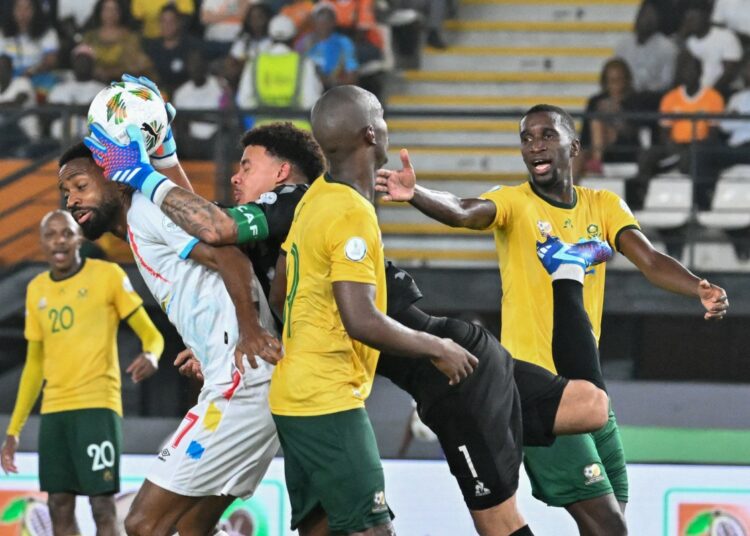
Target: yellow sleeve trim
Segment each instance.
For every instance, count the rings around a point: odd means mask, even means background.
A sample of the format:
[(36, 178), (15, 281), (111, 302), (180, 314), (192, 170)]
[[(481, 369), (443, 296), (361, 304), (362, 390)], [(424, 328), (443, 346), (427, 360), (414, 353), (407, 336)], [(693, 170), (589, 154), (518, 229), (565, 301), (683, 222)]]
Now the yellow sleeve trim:
[(164, 349), (164, 339), (146, 312), (144, 307), (140, 306), (127, 318), (127, 322), (141, 341), (143, 352), (150, 352), (159, 359)]
[(30, 413), (42, 389), (43, 377), (43, 344), (39, 341), (29, 341), (28, 346), (26, 360), (20, 381), (16, 402), (7, 430), (7, 435), (18, 437), (27, 420)]

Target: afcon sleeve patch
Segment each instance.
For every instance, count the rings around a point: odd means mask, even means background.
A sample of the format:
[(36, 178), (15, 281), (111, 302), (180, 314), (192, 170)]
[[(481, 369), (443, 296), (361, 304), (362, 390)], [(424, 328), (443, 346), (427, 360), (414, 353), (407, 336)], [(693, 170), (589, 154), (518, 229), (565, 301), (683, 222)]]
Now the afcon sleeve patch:
[(359, 237), (352, 237), (346, 242), (345, 251), (346, 256), (349, 260), (357, 262), (361, 261), (365, 256), (367, 252), (367, 246), (365, 240)]

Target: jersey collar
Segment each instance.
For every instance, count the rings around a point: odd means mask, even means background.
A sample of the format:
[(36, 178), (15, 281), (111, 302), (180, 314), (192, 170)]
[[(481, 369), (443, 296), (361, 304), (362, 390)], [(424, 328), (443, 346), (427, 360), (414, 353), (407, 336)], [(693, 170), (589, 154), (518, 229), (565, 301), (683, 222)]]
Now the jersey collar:
[(570, 203), (565, 203), (551, 198), (545, 195), (535, 187), (535, 185), (531, 181), (527, 181), (533, 193), (547, 203), (555, 207), (559, 208), (568, 209), (572, 209), (576, 207), (578, 198), (576, 189), (573, 187), (573, 201)]
[(59, 279), (55, 279), (52, 274), (51, 270), (48, 272), (50, 280), (54, 282), (61, 282), (71, 278), (75, 276), (82, 271), (84, 267), (86, 262), (86, 258), (83, 258), (80, 265), (76, 271), (64, 277)]

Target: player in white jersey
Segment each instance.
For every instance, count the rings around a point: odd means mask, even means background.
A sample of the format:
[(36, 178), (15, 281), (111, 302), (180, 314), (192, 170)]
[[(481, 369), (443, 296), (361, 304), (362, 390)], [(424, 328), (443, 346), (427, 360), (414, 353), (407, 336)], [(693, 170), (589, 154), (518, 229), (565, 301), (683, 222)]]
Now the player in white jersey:
[[(251, 284), (255, 277), (248, 259), (237, 248), (211, 248), (187, 235), (140, 193), (106, 180), (91, 151), (82, 143), (68, 150), (60, 159), (59, 183), (67, 198), (67, 206), (88, 237), (94, 239), (107, 230), (128, 241), (142, 275), (152, 293), (184, 340), (201, 362), (205, 381), (197, 402), (159, 454), (136, 498), (126, 520), (127, 534), (156, 536), (172, 534), (176, 528), (182, 536), (211, 534), (220, 514), (237, 497), (246, 497), (252, 494), (278, 448), (275, 429), (268, 408), (267, 393), (272, 367), (264, 361), (275, 363), (281, 356), (280, 343), (258, 325)], [(266, 319), (265, 326), (273, 330), (270, 314), (262, 292), (256, 291), (261, 320)], [(245, 370), (240, 359), (246, 354), (253, 367)], [(189, 188), (176, 164), (179, 173), (171, 176)]]

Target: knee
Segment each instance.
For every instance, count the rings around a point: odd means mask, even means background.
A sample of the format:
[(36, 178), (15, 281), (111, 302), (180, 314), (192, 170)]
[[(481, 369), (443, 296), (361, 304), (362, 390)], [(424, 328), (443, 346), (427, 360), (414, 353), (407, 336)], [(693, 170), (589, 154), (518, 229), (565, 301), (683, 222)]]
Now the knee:
[(49, 494), (47, 502), (51, 517), (58, 520), (73, 518), (75, 509), (75, 496), (70, 495)]
[(145, 517), (137, 513), (135, 513), (131, 510), (126, 517), (124, 523), (125, 531), (128, 536), (156, 536), (157, 533), (155, 524)]
[(114, 497), (110, 495), (106, 496), (91, 497), (90, 500), (92, 515), (97, 525), (100, 525), (104, 523), (114, 523), (116, 519), (116, 510)]
[(592, 384), (587, 382), (585, 385), (587, 400), (588, 398), (587, 425), (590, 431), (595, 431), (600, 429), (607, 424), (609, 417), (609, 399), (606, 392)]
[(624, 514), (619, 511), (611, 513), (605, 523), (602, 523), (601, 527), (601, 532), (597, 532), (597, 534), (606, 534), (609, 536), (627, 536), (628, 532)]

